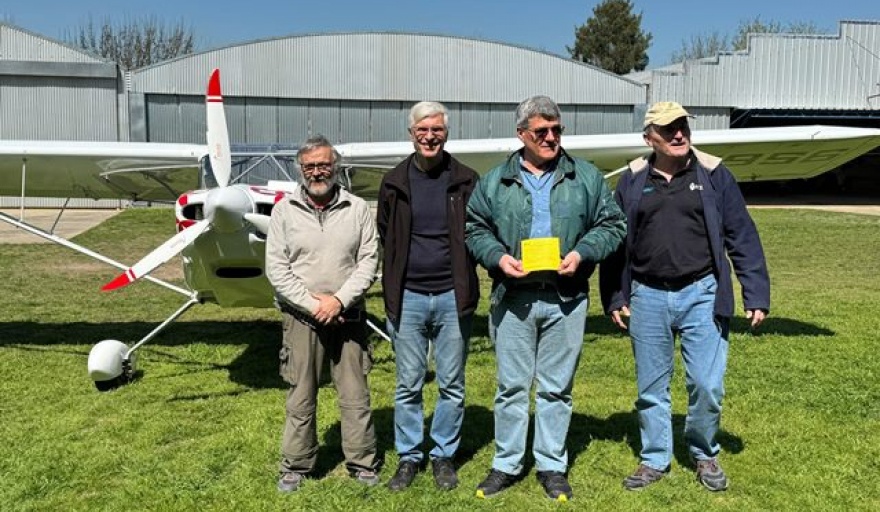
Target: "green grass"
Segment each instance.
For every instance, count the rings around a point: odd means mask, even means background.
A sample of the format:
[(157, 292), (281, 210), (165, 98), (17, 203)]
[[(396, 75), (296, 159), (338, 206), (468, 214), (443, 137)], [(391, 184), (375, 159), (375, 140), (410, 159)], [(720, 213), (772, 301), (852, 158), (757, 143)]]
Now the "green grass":
[[(680, 364), (673, 383), (677, 455), (670, 477), (641, 493), (626, 493), (619, 482), (637, 465), (638, 427), (632, 408), (635, 393), (632, 357), (627, 339), (614, 331), (593, 301), (575, 391), (575, 410), (569, 437), (574, 502), (562, 506), (544, 498), (532, 473), (508, 492), (486, 502), (473, 498), (473, 490), (492, 464), (494, 356), (486, 334), (486, 300), (478, 313), (468, 366), (468, 402), (461, 453), (461, 487), (451, 492), (436, 491), (428, 473), (420, 476), (410, 491), (392, 494), (383, 486), (366, 489), (346, 478), (339, 446), (339, 425), (334, 392), (329, 386), (319, 391), (320, 476), (294, 495), (280, 496), (275, 486), (285, 386), (277, 374), (280, 328), (275, 311), (197, 306), (139, 352), (140, 379), (114, 392), (97, 393), (86, 374), (86, 359), (92, 344), (107, 337), (133, 344), (182, 303), (181, 296), (146, 282), (107, 295), (97, 289), (117, 272), (57, 246), (0, 244), (0, 508), (7, 510), (536, 510), (576, 509), (615, 510), (880, 510), (880, 373), (876, 337), (880, 330), (876, 302), (880, 288), (880, 218), (799, 210), (754, 210), (767, 252), (773, 285), (773, 312), (758, 335), (750, 334), (741, 316), (733, 324), (720, 456), (732, 483), (727, 493), (711, 494), (696, 484), (680, 442), (685, 400)], [(133, 262), (173, 233), (169, 211), (138, 210), (125, 212), (75, 239), (124, 262)], [(387, 343), (377, 341), (371, 381), (375, 423), (386, 465), (381, 477), (387, 482), (397, 462), (392, 439), (394, 359)], [(377, 285), (370, 293), (370, 310), (379, 316), (382, 302)], [(172, 280), (180, 277), (176, 264), (159, 270)], [(435, 403), (436, 386), (426, 387), (428, 405)]]

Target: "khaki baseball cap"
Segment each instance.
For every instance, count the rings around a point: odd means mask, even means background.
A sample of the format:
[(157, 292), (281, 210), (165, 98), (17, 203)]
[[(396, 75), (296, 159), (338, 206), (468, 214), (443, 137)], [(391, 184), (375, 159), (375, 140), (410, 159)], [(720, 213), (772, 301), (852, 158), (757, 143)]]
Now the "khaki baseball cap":
[(643, 126), (645, 128), (651, 125), (665, 126), (670, 124), (681, 117), (687, 117), (692, 118), (696, 117), (687, 112), (679, 103), (666, 101), (654, 103), (646, 113)]

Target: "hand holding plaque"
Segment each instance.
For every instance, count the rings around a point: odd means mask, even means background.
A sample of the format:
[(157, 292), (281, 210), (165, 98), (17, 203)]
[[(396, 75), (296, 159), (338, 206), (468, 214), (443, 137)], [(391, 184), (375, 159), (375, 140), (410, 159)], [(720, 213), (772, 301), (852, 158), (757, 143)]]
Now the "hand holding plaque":
[(556, 236), (547, 238), (537, 238), (522, 240), (521, 245), (522, 260), (523, 270), (527, 272), (546, 270), (558, 271), (560, 264), (560, 249), (559, 240)]

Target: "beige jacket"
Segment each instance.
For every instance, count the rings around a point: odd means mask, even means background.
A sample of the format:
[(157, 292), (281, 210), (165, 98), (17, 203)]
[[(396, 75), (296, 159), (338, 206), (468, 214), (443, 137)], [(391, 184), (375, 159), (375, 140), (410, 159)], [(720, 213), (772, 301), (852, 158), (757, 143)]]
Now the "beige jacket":
[(327, 293), (335, 295), (347, 310), (351, 305), (361, 305), (365, 294), (376, 278), (379, 255), (378, 235), (368, 204), (362, 199), (340, 188), (338, 199), (321, 214), (305, 202), (303, 191), (299, 188), (273, 207), (266, 246), (266, 273), (279, 301), (293, 306), (304, 313), (311, 314), (319, 305), (311, 293)]

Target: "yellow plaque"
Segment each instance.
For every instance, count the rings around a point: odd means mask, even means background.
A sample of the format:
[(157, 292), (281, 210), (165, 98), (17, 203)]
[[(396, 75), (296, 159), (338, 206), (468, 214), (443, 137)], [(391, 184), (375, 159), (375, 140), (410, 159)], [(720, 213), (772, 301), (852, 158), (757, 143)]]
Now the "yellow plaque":
[(559, 240), (556, 236), (548, 238), (544, 238), (526, 239), (521, 242), (523, 270), (527, 272), (546, 270), (557, 271), (561, 262)]

